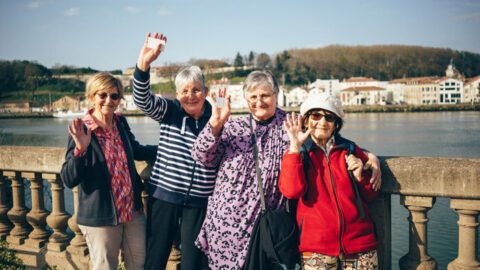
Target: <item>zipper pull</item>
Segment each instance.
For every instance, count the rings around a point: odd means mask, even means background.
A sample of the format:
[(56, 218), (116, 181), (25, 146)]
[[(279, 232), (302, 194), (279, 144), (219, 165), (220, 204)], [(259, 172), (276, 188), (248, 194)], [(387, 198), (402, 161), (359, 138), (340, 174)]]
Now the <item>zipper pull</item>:
[(195, 120), (196, 127), (198, 130), (198, 120)]

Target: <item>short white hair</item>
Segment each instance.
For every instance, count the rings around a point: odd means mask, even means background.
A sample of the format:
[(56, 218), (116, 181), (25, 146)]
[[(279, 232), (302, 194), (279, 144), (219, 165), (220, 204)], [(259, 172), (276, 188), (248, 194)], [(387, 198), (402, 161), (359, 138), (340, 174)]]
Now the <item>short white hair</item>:
[(191, 66), (183, 69), (176, 75), (175, 81), (176, 91), (181, 91), (184, 86), (188, 84), (200, 84), (202, 92), (203, 91), (205, 91), (205, 81), (204, 76), (201, 70), (198, 66)]
[(247, 92), (255, 88), (260, 85), (263, 85), (269, 87), (273, 92), (276, 96), (279, 92), (279, 90), (277, 82), (275, 78), (271, 72), (269, 71), (252, 71), (247, 77), (244, 82), (243, 87), (244, 96), (245, 96)]

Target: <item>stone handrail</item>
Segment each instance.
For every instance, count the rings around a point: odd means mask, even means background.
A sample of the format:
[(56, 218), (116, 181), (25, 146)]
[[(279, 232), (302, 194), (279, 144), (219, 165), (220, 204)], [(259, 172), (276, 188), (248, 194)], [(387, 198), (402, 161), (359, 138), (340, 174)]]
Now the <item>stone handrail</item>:
[[(28, 266), (39, 267), (45, 264), (57, 265), (58, 269), (85, 269), (89, 267), (88, 249), (75, 221), (75, 215), (71, 216), (65, 210), (64, 187), (58, 173), (64, 160), (65, 148), (44, 147), (0, 146), (0, 238), (8, 241), (9, 245)], [(459, 238), (458, 257), (448, 265), (448, 269), (480, 269), (477, 252), (478, 215), (480, 211), (480, 159), (413, 157), (380, 157), (382, 165), (382, 194), (370, 207), (377, 229), (377, 234), (380, 241), (379, 256), (380, 269), (391, 269), (391, 227), (390, 194), (397, 194), (401, 195), (401, 203), (409, 210), (409, 251), (399, 262), (401, 269), (437, 269), (437, 263), (428, 253), (427, 224), (426, 212), (433, 207), (436, 197), (449, 197), (451, 206), (459, 215)], [(51, 212), (45, 210), (43, 192), (44, 179), (51, 184), (52, 203)], [(137, 168), (143, 179), (147, 179), (151, 169), (145, 162), (137, 162)], [(24, 179), (30, 182), (30, 189), (32, 210), (25, 207), (25, 190)], [(8, 192), (12, 197), (12, 202), (6, 200)], [(67, 226), (73, 233), (73, 237), (67, 233)], [(76, 193), (74, 188), (74, 202)], [(8, 184), (7, 178), (12, 182)]]

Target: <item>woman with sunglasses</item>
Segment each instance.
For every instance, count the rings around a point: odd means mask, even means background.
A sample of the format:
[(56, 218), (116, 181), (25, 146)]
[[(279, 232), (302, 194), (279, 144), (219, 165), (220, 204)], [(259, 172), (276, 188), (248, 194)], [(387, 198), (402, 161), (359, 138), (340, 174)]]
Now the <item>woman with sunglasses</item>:
[(135, 139), (124, 116), (115, 112), (123, 95), (123, 88), (121, 82), (110, 74), (106, 73), (97, 73), (88, 82), (86, 88), (86, 95), (93, 106), (83, 118), (74, 119), (68, 127), (69, 135), (65, 161), (61, 170), (61, 177), (67, 187), (72, 188), (78, 186), (78, 200), (77, 223), (85, 238), (88, 246), (93, 269), (117, 269), (120, 248), (123, 250), (126, 269), (143, 269), (145, 257), (145, 219), (141, 195), (143, 184), (136, 170), (134, 160), (155, 160), (156, 146), (141, 146)]
[(378, 244), (374, 232), (374, 226), (368, 214), (368, 209), (365, 202), (374, 200), (378, 194), (378, 187), (373, 185), (370, 181), (370, 171), (361, 169), (368, 158), (363, 151), (352, 142), (340, 136), (344, 114), (340, 100), (327, 94), (323, 93), (312, 97), (302, 104), (300, 109), (301, 115), (297, 119), (294, 113), (286, 119), (284, 125), (290, 140), (289, 150), (285, 154), (282, 161), (279, 188), (283, 195), (288, 198), (299, 199), (296, 216), (300, 231), (300, 242), (299, 249), (302, 255), (302, 269), (377, 269), (377, 252)]

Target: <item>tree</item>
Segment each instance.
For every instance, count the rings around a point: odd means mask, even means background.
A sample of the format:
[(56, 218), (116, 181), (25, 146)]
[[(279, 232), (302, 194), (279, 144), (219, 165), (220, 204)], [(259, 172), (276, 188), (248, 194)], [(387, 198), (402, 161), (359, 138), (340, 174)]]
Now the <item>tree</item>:
[(244, 62), (242, 57), (238, 51), (237, 54), (234, 60), (234, 67), (239, 68), (237, 67), (242, 67), (244, 66)]
[(24, 77), (26, 81), (25, 82), (25, 88), (26, 90), (30, 90), (32, 94), (32, 99), (36, 98), (35, 97), (35, 91), (39, 86), (39, 82), (43, 80), (47, 79), (51, 77), (51, 71), (45, 67), (41, 65), (34, 63), (29, 63), (25, 66)]
[(242, 57), (238, 51), (237, 54), (234, 60), (235, 74), (237, 76), (242, 76), (243, 74), (243, 70), (244, 62)]
[(247, 63), (249, 66), (254, 65), (255, 55), (253, 51), (250, 51), (248, 58), (248, 63)]
[(270, 69), (271, 67), (271, 60), (269, 55), (265, 53), (261, 53), (257, 56), (256, 61), (256, 67), (262, 69)]
[(175, 86), (174, 82), (177, 74), (183, 66), (184, 65), (182, 65), (175, 63), (170, 63), (163, 67), (162, 67), (159, 69), (157, 71), (158, 74), (163, 77), (168, 78), (170, 85), (171, 89), (176, 89)]

